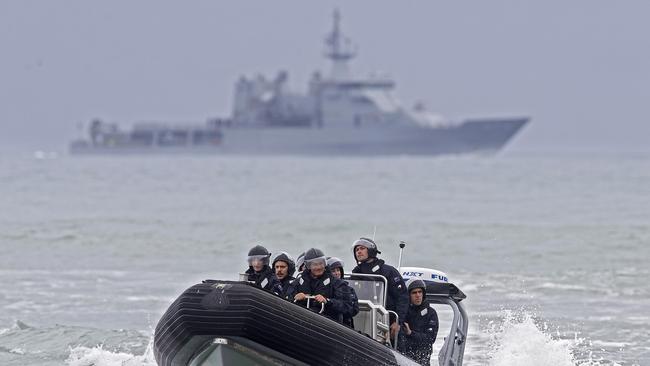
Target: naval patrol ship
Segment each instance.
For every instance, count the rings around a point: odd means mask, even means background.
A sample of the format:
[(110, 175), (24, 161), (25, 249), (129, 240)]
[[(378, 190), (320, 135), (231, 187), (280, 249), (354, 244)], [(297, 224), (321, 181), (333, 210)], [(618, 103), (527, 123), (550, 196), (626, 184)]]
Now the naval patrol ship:
[(318, 155), (428, 155), (497, 152), (529, 121), (529, 117), (483, 118), (454, 121), (429, 112), (420, 104), (408, 109), (393, 96), (395, 82), (389, 78), (379, 77), (360, 78), (352, 75), (348, 64), (357, 54), (357, 47), (341, 32), (339, 12), (335, 10), (332, 29), (325, 39), (325, 57), (331, 61), (331, 70), (327, 76), (314, 71), (305, 93), (292, 92), (288, 86), (288, 72), (282, 71), (270, 79), (260, 76), (249, 78), (242, 76), (235, 85), (232, 115), (228, 118), (215, 118), (200, 124), (136, 123), (131, 130), (121, 130), (117, 124), (94, 120), (89, 125), (89, 137), (71, 142), (69, 151), (73, 154), (153, 153), (188, 153)]

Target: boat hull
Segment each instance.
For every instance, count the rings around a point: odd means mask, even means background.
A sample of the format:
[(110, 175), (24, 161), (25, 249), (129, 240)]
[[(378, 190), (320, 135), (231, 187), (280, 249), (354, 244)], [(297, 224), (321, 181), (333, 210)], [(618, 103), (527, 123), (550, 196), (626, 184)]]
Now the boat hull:
[(221, 129), (222, 138), (219, 143), (196, 145), (189, 144), (173, 145), (131, 145), (127, 144), (97, 145), (79, 141), (70, 145), (70, 154), (180, 154), (184, 153), (201, 154), (276, 155), (370, 155), (430, 155), (474, 153), (487, 154), (498, 152), (520, 129), (528, 123), (528, 117), (484, 120), (468, 120), (461, 124), (442, 127), (423, 127), (408, 125), (325, 127), (320, 128), (298, 127), (273, 127), (265, 128), (225, 127)]
[(198, 365), (212, 365), (222, 358), (221, 353), (231, 355), (233, 350), (244, 350), (244, 355), (239, 354), (237, 359), (244, 360), (258, 357), (249, 364), (265, 364), (260, 359), (276, 364), (351, 365), (415, 365), (411, 360), (370, 338), (331, 320), (259, 289), (246, 283), (229, 281), (206, 281), (188, 289), (170, 306), (157, 325), (154, 338), (154, 355), (159, 366)]

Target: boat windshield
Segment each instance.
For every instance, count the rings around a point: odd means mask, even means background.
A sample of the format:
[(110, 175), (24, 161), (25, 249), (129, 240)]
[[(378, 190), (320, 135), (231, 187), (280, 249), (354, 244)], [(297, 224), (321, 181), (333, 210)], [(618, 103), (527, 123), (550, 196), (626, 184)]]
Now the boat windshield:
[(367, 300), (376, 305), (385, 306), (385, 278), (375, 278), (361, 279), (356, 273), (350, 278), (346, 278), (350, 286), (354, 289), (359, 300)]

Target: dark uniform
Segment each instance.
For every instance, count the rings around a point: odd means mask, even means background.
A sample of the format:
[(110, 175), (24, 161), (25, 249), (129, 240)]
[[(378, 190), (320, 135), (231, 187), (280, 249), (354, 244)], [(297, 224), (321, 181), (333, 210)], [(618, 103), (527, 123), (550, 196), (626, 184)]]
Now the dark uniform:
[(357, 265), (352, 271), (354, 273), (381, 275), (387, 279), (388, 286), (387, 290), (386, 309), (396, 312), (399, 318), (399, 324), (402, 324), (406, 316), (409, 305), (409, 296), (406, 286), (402, 277), (397, 269), (387, 264), (382, 259), (376, 259), (370, 262), (364, 262)]
[[(345, 316), (342, 323), (350, 328), (354, 329), (354, 324), (353, 317), (357, 315), (359, 311), (358, 306), (358, 298), (354, 289), (354, 288), (350, 287), (351, 293), (352, 298), (354, 303), (356, 304), (356, 308), (351, 316)], [(341, 279), (349, 286), (348, 282), (342, 279), (345, 275), (343, 265), (343, 261), (336, 257), (330, 257), (327, 261), (327, 265), (331, 273), (334, 269), (339, 268), (340, 270)]]
[(268, 266), (264, 266), (261, 272), (255, 272), (253, 268), (251, 267), (245, 272), (248, 276), (248, 281), (254, 282), (256, 286), (280, 296), (282, 295), (283, 289), (280, 282), (275, 275), (272, 269)]
[(358, 298), (355, 291), (347, 282), (348, 281), (342, 281), (347, 285), (351, 292), (350, 296), (353, 302), (353, 310), (351, 314), (343, 317), (343, 321), (342, 323), (350, 328), (354, 329), (354, 316), (355, 316), (359, 313)]
[(286, 291), (287, 288), (289, 288), (289, 284), (295, 279), (295, 277), (287, 275), (286, 277), (281, 280), (278, 280), (283, 289)]
[(439, 327), (438, 317), (436, 311), (430, 307), (428, 302), (425, 299), (420, 306), (410, 305), (405, 321), (409, 326), (411, 330), (411, 334), (407, 336), (405, 331), (400, 332), (398, 346), (400, 352), (410, 358), (422, 365), (429, 365), (432, 352), (432, 346), (435, 341)]
[(291, 283), (296, 279), (292, 276), (287, 276), (283, 279), (279, 281), (282, 290), (280, 294), (278, 294), (281, 298), (286, 298), (288, 292), (291, 291), (292, 286)]
[[(345, 281), (336, 278), (327, 271), (319, 278), (313, 278), (309, 270), (304, 270), (293, 282), (289, 289), (290, 293), (287, 294), (287, 299), (292, 300), (296, 294), (301, 293), (309, 295), (323, 295), (327, 300), (323, 314), (329, 318), (343, 324), (343, 318), (350, 318), (358, 313), (359, 309), (357, 299), (352, 290)], [(310, 302), (310, 310), (317, 312), (321, 311), (321, 304), (312, 299)], [(303, 300), (296, 303), (306, 308), (307, 300)]]

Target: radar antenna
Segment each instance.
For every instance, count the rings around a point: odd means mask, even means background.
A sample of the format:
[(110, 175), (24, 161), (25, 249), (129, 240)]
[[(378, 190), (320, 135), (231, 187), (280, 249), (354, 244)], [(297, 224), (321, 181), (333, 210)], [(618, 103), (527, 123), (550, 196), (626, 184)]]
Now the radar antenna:
[(341, 18), (339, 10), (335, 9), (333, 16), (333, 28), (329, 35), (326, 38), (326, 49), (325, 56), (332, 61), (332, 68), (331, 77), (334, 79), (345, 79), (349, 77), (347, 62), (355, 57), (357, 52), (356, 48), (348, 38), (343, 35), (340, 29), (340, 24)]

